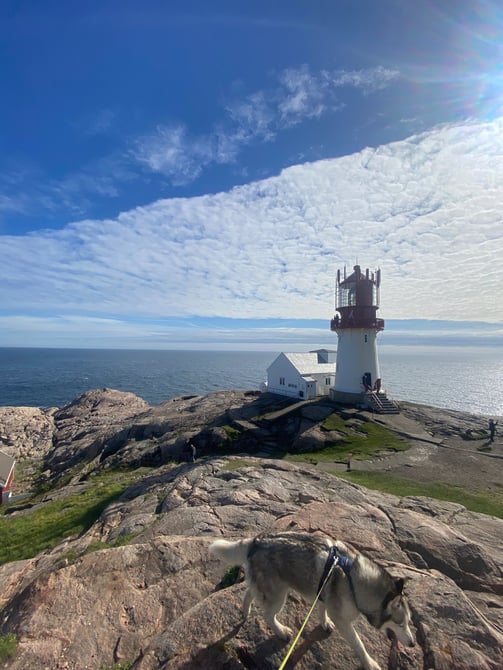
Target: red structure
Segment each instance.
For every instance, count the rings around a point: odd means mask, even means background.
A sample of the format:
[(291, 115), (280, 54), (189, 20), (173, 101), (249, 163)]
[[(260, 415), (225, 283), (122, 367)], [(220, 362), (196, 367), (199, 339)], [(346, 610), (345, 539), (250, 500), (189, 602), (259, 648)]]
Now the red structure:
[(363, 273), (359, 265), (354, 265), (354, 271), (350, 276), (346, 276), (346, 267), (342, 280), (340, 270), (337, 271), (335, 298), (335, 310), (339, 313), (331, 321), (331, 330), (336, 332), (342, 329), (362, 328), (375, 330), (377, 332), (384, 330), (384, 320), (376, 317), (376, 313), (379, 308), (381, 276), (380, 269), (373, 273), (368, 269)]

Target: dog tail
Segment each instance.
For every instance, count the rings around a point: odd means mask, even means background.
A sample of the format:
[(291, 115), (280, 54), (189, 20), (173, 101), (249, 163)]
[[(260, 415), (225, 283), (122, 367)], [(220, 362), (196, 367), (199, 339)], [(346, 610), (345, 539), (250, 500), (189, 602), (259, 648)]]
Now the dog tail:
[(230, 565), (242, 565), (246, 560), (250, 546), (254, 539), (246, 539), (234, 541), (229, 541), (221, 539), (218, 539), (209, 546), (209, 552), (214, 555), (222, 559)]

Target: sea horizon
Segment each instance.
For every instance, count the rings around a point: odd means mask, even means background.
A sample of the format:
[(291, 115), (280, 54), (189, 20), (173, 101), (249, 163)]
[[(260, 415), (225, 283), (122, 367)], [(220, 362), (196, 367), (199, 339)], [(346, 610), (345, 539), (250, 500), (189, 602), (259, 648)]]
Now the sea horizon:
[[(311, 346), (269, 351), (262, 350), (105, 348), (41, 347), (0, 347), (0, 406), (62, 407), (87, 391), (105, 387), (134, 393), (153, 406), (177, 396), (192, 394), (200, 395), (217, 390), (259, 390), (266, 378), (267, 368), (282, 351), (306, 351), (322, 348), (337, 350), (333, 347)], [(383, 344), (378, 347), (383, 387), (391, 399), (406, 401), (489, 416), (503, 416), (503, 383), (503, 354), (501, 348), (490, 346), (389, 345)]]

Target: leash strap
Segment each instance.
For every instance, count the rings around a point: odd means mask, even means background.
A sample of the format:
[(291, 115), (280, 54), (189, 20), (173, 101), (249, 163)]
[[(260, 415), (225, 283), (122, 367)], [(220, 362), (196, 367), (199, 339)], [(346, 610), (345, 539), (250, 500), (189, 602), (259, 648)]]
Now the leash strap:
[[(285, 657), (278, 670), (284, 670), (285, 666), (298, 642), (307, 623), (320, 597), (322, 591), (336, 566), (340, 563), (340, 559), (345, 557), (341, 557), (338, 553), (336, 545), (330, 547), (329, 554), (327, 559), (322, 577), (319, 584), (317, 593), (311, 607), (306, 616), (304, 621), (292, 643)], [(348, 568), (342, 568), (346, 570)]]
[(329, 574), (331, 570), (335, 565), (339, 564), (341, 558), (335, 545), (332, 545), (329, 550), (329, 554), (319, 583), (317, 592), (318, 596), (320, 596)]

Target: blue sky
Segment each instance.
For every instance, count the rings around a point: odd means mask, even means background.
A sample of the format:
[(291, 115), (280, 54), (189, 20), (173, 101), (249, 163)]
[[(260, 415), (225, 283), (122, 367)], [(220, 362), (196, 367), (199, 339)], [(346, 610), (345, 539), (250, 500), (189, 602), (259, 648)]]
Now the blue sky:
[(503, 344), (503, 176), (503, 5), (499, 2), (475, 0), (405, 2), (396, 0), (206, 2), (4, 1), (0, 8), (0, 54), (3, 86), (0, 122), (0, 346), (57, 346), (305, 349), (336, 342), (327, 327), (334, 310), (334, 278), (337, 268), (356, 263), (383, 271), (381, 314), (389, 322), (382, 341)]

